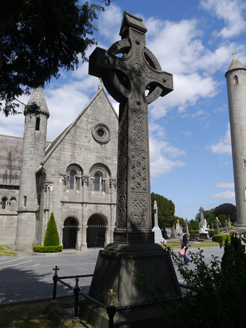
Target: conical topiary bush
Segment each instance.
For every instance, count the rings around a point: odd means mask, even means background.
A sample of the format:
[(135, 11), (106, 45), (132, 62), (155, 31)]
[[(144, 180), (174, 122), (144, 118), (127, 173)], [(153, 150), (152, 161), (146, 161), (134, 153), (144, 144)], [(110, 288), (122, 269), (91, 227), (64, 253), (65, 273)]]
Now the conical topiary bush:
[(50, 218), (50, 219), (47, 225), (47, 228), (44, 241), (44, 246), (59, 246), (59, 237), (56, 224), (54, 217), (54, 215), (52, 211)]

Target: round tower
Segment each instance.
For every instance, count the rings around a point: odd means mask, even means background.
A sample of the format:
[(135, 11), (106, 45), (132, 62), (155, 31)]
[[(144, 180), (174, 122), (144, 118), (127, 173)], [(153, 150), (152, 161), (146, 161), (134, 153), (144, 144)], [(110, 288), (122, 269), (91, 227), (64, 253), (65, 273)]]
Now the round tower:
[(232, 152), (234, 176), (237, 215), (237, 228), (232, 232), (246, 232), (246, 69), (238, 60), (235, 56), (236, 53), (233, 53), (234, 57), (230, 66), (226, 73), (228, 98), (231, 134)]
[(36, 179), (35, 173), (45, 156), (47, 125), (47, 121), (49, 117), (49, 113), (45, 98), (41, 87), (39, 87), (33, 91), (33, 92), (24, 111), (25, 119), (22, 160), (21, 174), (19, 196), (19, 201), (17, 222), (16, 245), (16, 250), (31, 250), (36, 240), (36, 214), (38, 210)]

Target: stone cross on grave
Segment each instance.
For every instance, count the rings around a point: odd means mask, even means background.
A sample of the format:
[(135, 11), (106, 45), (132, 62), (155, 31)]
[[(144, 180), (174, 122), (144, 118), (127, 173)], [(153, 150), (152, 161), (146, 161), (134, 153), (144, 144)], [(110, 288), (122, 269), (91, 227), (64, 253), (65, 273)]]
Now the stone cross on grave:
[(152, 231), (150, 190), (149, 149), (148, 114), (148, 105), (160, 96), (164, 96), (173, 90), (173, 83), (172, 74), (162, 71), (160, 64), (152, 53), (145, 45), (145, 34), (147, 30), (141, 18), (136, 17), (125, 11), (120, 32), (121, 40), (115, 43), (107, 50), (97, 47), (89, 58), (89, 74), (102, 78), (104, 84), (107, 90), (114, 99), (120, 103), (119, 118), (118, 172), (117, 181), (117, 204), (116, 227), (114, 233), (114, 243), (129, 244), (154, 243), (154, 235)]
[(224, 223), (227, 234), (228, 232), (228, 223), (226, 219), (225, 222), (226, 223)]
[(221, 234), (220, 233), (220, 226), (221, 224), (218, 218), (216, 216), (215, 225), (217, 229), (217, 235)]

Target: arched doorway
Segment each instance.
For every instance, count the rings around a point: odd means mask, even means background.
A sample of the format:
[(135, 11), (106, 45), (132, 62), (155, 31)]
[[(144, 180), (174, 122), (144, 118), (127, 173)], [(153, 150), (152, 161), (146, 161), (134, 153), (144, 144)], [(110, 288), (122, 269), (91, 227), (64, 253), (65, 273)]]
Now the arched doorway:
[(76, 219), (72, 217), (68, 217), (64, 222), (63, 235), (63, 249), (76, 249), (77, 239), (78, 224)]
[(93, 248), (104, 247), (105, 241), (106, 227), (105, 220), (102, 215), (98, 214), (95, 214), (90, 217), (88, 221), (87, 234), (87, 247), (89, 248)]

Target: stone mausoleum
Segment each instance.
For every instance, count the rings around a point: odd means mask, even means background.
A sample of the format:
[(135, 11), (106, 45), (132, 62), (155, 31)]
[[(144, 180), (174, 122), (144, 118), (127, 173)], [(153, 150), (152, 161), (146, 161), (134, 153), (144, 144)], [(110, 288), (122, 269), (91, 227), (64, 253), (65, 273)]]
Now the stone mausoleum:
[[(102, 85), (100, 85), (96, 94), (78, 116), (53, 142), (47, 142), (46, 137), (48, 120), (50, 115), (43, 92), (41, 88), (35, 89), (24, 111), (25, 121), (23, 138), (0, 135), (0, 245), (16, 245), (16, 250), (31, 250), (35, 243), (43, 244), (48, 220), (52, 211), (55, 217), (61, 244), (67, 249), (75, 249), (82, 251), (92, 247), (102, 247), (113, 241), (113, 233), (116, 217), (116, 189), (118, 130), (118, 118), (110, 102)], [(30, 105), (37, 104), (38, 109)]]

